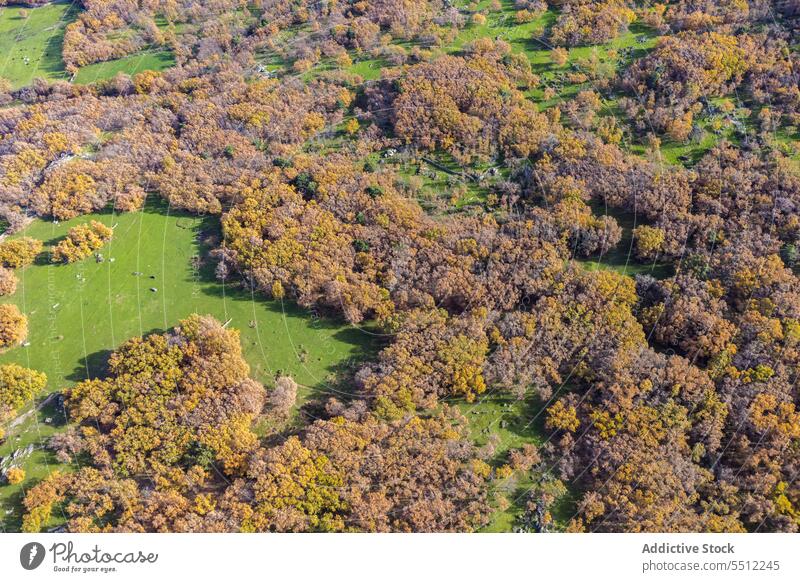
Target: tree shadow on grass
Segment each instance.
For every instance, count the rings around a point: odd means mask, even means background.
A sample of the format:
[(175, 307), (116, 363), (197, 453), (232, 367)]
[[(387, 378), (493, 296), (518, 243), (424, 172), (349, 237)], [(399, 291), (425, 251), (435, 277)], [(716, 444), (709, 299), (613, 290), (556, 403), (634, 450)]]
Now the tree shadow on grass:
[(65, 376), (65, 379), (74, 382), (80, 382), (89, 379), (105, 376), (107, 372), (108, 360), (113, 351), (109, 349), (103, 349), (86, 356), (79, 361), (71, 373)]
[(66, 414), (64, 408), (61, 404), (62, 400), (58, 397), (61, 395), (58, 392), (48, 395), (49, 401), (36, 411), (37, 417), (37, 422), (41, 424), (46, 424), (58, 428), (66, 425), (67, 421)]
[[(58, 23), (59, 32), (56, 34), (51, 34), (43, 48), (37, 67), (37, 73), (44, 73), (51, 76), (60, 75), (65, 75), (65, 68), (62, 56), (64, 37), (63, 30)], [(70, 8), (64, 15), (65, 19), (71, 16), (73, 12)]]
[[(0, 532), (7, 533), (18, 533), (21, 531), (24, 507), (23, 503), (25, 495), (25, 489), (20, 489), (7, 497), (7, 501), (5, 505), (10, 507), (11, 513), (0, 516)], [(34, 484), (41, 482), (39, 478)]]

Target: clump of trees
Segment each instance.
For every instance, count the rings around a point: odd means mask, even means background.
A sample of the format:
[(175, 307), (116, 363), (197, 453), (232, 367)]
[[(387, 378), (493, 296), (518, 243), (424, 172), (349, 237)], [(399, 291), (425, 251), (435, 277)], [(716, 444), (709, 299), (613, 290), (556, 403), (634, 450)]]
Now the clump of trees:
[[(448, 411), (431, 418), (411, 417), (389, 423), (370, 413), (362, 400), (347, 406), (335, 401), (328, 402), (325, 418), (279, 444), (261, 444), (251, 428), (265, 403), (263, 387), (247, 377), (248, 368), (242, 357), (237, 334), (211, 318), (194, 315), (169, 333), (130, 340), (110, 356), (108, 377), (83, 381), (66, 392), (67, 410), (80, 429), (60, 438), (51, 445), (69, 455), (82, 455), (83, 468), (71, 474), (54, 473), (26, 493), (24, 530), (37, 531), (46, 525), (56, 504), (64, 509), (70, 531), (468, 531), (484, 523), (489, 512), (482, 479), (472, 468), (476, 449), (465, 439), (467, 428), (462, 419)], [(279, 382), (291, 392), (288, 381)]]
[(51, 216), (59, 220), (67, 220), (100, 208), (104, 203), (104, 197), (98, 186), (98, 182), (94, 176), (95, 164), (87, 160), (74, 160), (58, 166), (46, 175), (42, 184), (34, 192), (32, 196), (32, 204), (39, 214)]
[(503, 155), (525, 157), (536, 152), (550, 130), (547, 119), (516, 87), (515, 72), (503, 65), (503, 52), (485, 52), (466, 59), (459, 57), (442, 57), (430, 63), (421, 63), (412, 67), (400, 81), (401, 90), (394, 102), (394, 129), (405, 141), (425, 150), (444, 150), (461, 163)]
[(703, 109), (699, 99), (727, 95), (742, 82), (749, 70), (753, 68), (756, 42), (746, 35), (736, 36), (714, 32), (687, 32), (661, 37), (655, 49), (629, 67), (622, 78), (622, 84), (633, 96), (622, 104), (638, 129), (643, 132), (654, 129), (668, 134), (677, 141), (686, 141), (693, 127), (693, 118)]
[(113, 237), (113, 229), (97, 221), (93, 221), (70, 228), (65, 239), (61, 241), (53, 248), (51, 261), (55, 263), (72, 263), (84, 259), (104, 246)]
[(242, 357), (237, 332), (227, 330), (210, 317), (193, 316), (185, 320), (171, 333), (132, 339), (116, 350), (109, 360), (107, 378), (88, 380), (78, 384), (66, 393), (66, 404), (72, 421), (90, 426), (102, 420), (99, 433), (84, 436), (98, 466), (117, 470), (123, 475), (147, 473), (162, 474), (168, 479), (173, 465), (181, 460), (206, 466), (213, 461), (228, 475), (241, 470), (247, 454), (257, 442), (249, 426), (264, 404), (264, 388), (247, 377), (249, 369)]

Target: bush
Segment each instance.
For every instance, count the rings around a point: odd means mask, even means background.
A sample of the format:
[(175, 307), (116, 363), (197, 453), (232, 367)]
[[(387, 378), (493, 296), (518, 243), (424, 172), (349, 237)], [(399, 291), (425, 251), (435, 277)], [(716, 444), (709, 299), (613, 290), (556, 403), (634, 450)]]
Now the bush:
[(569, 58), (569, 52), (565, 49), (561, 47), (555, 47), (550, 53), (550, 58), (552, 63), (559, 67), (564, 66), (567, 62)]
[(526, 23), (531, 22), (536, 19), (537, 16), (538, 15), (526, 9), (516, 11), (515, 16), (515, 22), (518, 24), (522, 24)]
[(471, 19), (473, 24), (477, 26), (482, 26), (486, 24), (487, 20), (486, 16), (482, 14), (478, 13), (477, 13), (473, 15)]
[(22, 468), (16, 467), (11, 467), (8, 471), (6, 476), (8, 483), (12, 485), (16, 485), (24, 481), (25, 477), (25, 472)]

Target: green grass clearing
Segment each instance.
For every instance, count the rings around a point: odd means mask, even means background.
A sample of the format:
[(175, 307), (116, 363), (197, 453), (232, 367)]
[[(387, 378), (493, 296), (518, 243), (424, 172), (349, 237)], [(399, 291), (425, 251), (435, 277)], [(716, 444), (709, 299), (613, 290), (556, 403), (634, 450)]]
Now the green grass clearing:
[[(546, 442), (547, 432), (544, 427), (543, 402), (534, 394), (520, 400), (508, 394), (491, 391), (478, 397), (474, 403), (458, 401), (454, 404), (469, 421), (471, 439), (480, 447), (494, 440), (495, 446), (494, 455), (487, 461), (495, 468), (507, 463), (509, 451), (530, 443), (539, 448)], [(512, 477), (494, 481), (492, 489), (497, 496), (503, 497), (510, 503), (504, 510), (496, 506), (489, 523), (479, 531), (490, 533), (513, 531), (526, 510), (529, 492), (534, 483), (531, 472), (516, 471)], [(575, 493), (570, 491), (563, 497), (557, 500), (552, 510), (554, 520), (553, 529), (562, 530), (574, 513)]]
[(41, 77), (50, 81), (67, 79), (62, 56), (64, 31), (67, 25), (75, 19), (79, 9), (75, 2), (56, 2), (35, 8), (12, 6), (0, 7), (0, 76), (10, 81), (13, 87), (17, 88), (29, 84), (34, 78)]
[(87, 84), (111, 78), (120, 73), (131, 75), (147, 70), (160, 71), (167, 69), (175, 65), (174, 55), (169, 51), (163, 50), (161, 51), (151, 51), (138, 53), (114, 60), (91, 64), (83, 67), (76, 73), (73, 82), (77, 84)]
[(641, 217), (639, 219), (632, 213), (608, 207), (602, 202), (593, 200), (588, 203), (596, 216), (609, 215), (616, 219), (623, 231), (621, 241), (612, 249), (603, 255), (586, 258), (577, 256), (572, 258), (580, 263), (588, 270), (592, 271), (600, 269), (612, 270), (624, 275), (633, 276), (639, 274), (647, 274), (659, 279), (669, 278), (675, 271), (670, 263), (658, 261), (643, 263), (636, 259), (633, 253), (633, 228), (645, 223)]

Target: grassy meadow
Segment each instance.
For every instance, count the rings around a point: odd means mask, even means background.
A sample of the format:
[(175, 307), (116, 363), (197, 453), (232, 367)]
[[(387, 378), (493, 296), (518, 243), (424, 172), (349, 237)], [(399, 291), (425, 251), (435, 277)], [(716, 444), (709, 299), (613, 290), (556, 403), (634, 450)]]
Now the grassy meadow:
[(40, 7), (32, 8), (13, 6), (0, 7), (0, 76), (10, 81), (12, 87), (16, 88), (29, 84), (34, 78), (41, 77), (48, 80), (62, 80), (67, 78), (61, 54), (65, 27), (76, 17), (79, 10), (75, 2), (55, 2)]
[(153, 51), (145, 51), (114, 60), (90, 64), (79, 69), (72, 81), (77, 84), (87, 84), (111, 78), (120, 73), (131, 75), (147, 70), (159, 71), (175, 66), (175, 58), (169, 50), (155, 50)]

